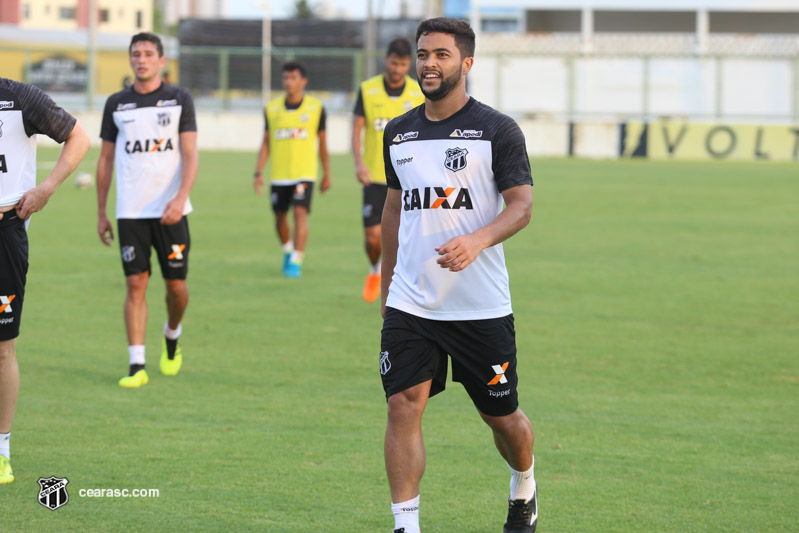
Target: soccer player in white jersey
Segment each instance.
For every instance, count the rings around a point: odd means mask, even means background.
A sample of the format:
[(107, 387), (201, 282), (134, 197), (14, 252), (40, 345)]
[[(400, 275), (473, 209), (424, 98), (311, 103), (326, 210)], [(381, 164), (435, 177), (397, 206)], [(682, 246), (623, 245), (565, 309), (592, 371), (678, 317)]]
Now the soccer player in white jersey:
[[(70, 114), (55, 104), (52, 99), (37, 87), (0, 77), (0, 484), (11, 483), (14, 479), (10, 463), (10, 431), (19, 389), (19, 370), (16, 357), (15, 340), (19, 335), (28, 266), (27, 224), (32, 214), (42, 210), (56, 189), (78, 165), (89, 148), (89, 138), (83, 129)], [(36, 136), (39, 132), (64, 145), (53, 169), (42, 183), (36, 186)]]
[(101, 129), (102, 147), (97, 166), (98, 208), (98, 233), (102, 242), (110, 247), (114, 235), (106, 208), (112, 173), (116, 161), (117, 179), (116, 217), (121, 256), (127, 289), (124, 310), (130, 364), (128, 374), (119, 381), (120, 387), (135, 388), (147, 384), (149, 380), (145, 367), (145, 331), (147, 319), (146, 292), (151, 271), (151, 247), (155, 249), (166, 286), (167, 320), (164, 327), (160, 368), (163, 375), (176, 375), (182, 364), (182, 351), (178, 342), (182, 331), (181, 323), (189, 298), (186, 280), (191, 246), (187, 216), (193, 210), (188, 195), (195, 182), (198, 168), (197, 131), (193, 100), (187, 91), (160, 81), (160, 72), (165, 63), (161, 41), (156, 34), (140, 33), (133, 36), (129, 49), (129, 57), (135, 80), (132, 86), (110, 96), (106, 102)]
[(385, 130), (383, 140), (388, 192), (382, 220), (383, 257), (382, 276), (383, 325), (381, 342), (380, 369), (388, 406), (385, 458), (397, 533), (419, 533), (419, 489), (426, 462), (420, 421), (429, 398), (445, 389), (448, 354), (452, 362), (453, 380), (462, 384), (492, 432), (495, 445), (511, 471), (509, 506), (504, 533), (534, 532), (537, 522), (537, 501), (533, 465), (533, 431), (527, 416), (518, 408), (515, 334), (507, 272), (501, 243), (529, 224), (532, 206), (532, 178), (523, 135), (515, 121), (466, 95), (465, 79), (474, 62), (475, 35), (466, 21), (438, 18), (423, 21), (417, 29), (417, 75), (426, 103), (390, 121)]

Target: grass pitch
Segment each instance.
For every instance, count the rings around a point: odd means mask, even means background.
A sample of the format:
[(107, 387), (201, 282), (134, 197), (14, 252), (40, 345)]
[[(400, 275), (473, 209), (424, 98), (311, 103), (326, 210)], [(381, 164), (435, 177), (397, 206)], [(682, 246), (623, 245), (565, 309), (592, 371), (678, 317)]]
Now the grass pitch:
[[(95, 190), (79, 191), (68, 181), (30, 225), (31, 262), (18, 355), (23, 382), (11, 439), (16, 482), (0, 488), (0, 528), (4, 531), (151, 531), (388, 532), (393, 525), (382, 458), (385, 406), (378, 372), (379, 306), (362, 303), (360, 293), (367, 266), (361, 243), (360, 195), (349, 156), (333, 158), (334, 189), (314, 199), (310, 240), (302, 280), (284, 280), (267, 198), (253, 195), (250, 176), (255, 154), (201, 153), (201, 173), (193, 194), (190, 304), (184, 324), (184, 368), (176, 378), (161, 377), (157, 363), (164, 319), (163, 285), (156, 265), (150, 288), (147, 351), (150, 385), (135, 391), (116, 386), (128, 363), (121, 308), (125, 287), (117, 248), (107, 249), (97, 239)], [(535, 426), (541, 532), (797, 531), (799, 491), (799, 219), (795, 216), (799, 192), (796, 165), (742, 164), (675, 164), (534, 160), (535, 202), (532, 224), (506, 244), (518, 337), (521, 404)], [(509, 474), (462, 388), (452, 385), (430, 403), (424, 421), (429, 466), (422, 485), (421, 519), (424, 532), (501, 532)], [(69, 503), (53, 513), (37, 503), (38, 477), (68, 477)], [(91, 488), (158, 488), (159, 498), (81, 498), (78, 491)], [(92, 172), (97, 153), (92, 150), (80, 169)], [(56, 159), (54, 150), (40, 150), (40, 163)]]

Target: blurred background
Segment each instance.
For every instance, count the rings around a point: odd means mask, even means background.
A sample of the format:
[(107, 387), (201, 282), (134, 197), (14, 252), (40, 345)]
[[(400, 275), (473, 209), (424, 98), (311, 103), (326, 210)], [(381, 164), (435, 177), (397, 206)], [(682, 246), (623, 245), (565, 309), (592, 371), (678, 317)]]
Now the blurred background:
[(200, 148), (208, 149), (256, 150), (261, 137), (263, 103), (280, 92), (280, 64), (292, 58), (307, 64), (310, 92), (323, 100), (331, 117), (330, 149), (336, 154), (348, 151), (351, 111), (360, 81), (380, 72), (386, 43), (398, 36), (412, 40), (419, 20), (437, 15), (469, 19), (477, 34), (476, 63), (468, 79), (468, 91), (474, 97), (516, 118), (524, 128), (531, 156), (623, 157), (798, 160), (799, 146), (799, 4), (794, 0), (559, 0), (271, 0), (0, 0), (0, 75), (38, 85), (87, 124), (90, 131), (99, 131), (99, 116), (106, 98), (131, 78), (126, 49), (133, 33), (152, 30), (164, 38), (168, 80), (192, 91), (200, 114)]

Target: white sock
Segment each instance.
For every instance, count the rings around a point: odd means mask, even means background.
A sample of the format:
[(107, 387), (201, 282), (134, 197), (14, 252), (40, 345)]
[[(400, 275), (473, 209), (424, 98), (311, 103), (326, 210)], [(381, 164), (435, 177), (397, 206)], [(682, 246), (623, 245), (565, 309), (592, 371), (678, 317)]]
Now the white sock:
[(170, 329), (168, 321), (164, 325), (164, 334), (167, 339), (172, 340), (177, 340), (182, 333), (182, 323), (178, 325), (178, 327), (174, 330)]
[(510, 491), (510, 496), (510, 501), (522, 499), (526, 502), (530, 500), (535, 493), (536, 485), (534, 474), (534, 456), (533, 462), (529, 470), (522, 472), (517, 471), (509, 466), (511, 472)]
[(282, 249), (284, 253), (292, 253), (294, 250), (293, 244), (292, 240), (282, 244)]
[(133, 365), (133, 364), (144, 365), (145, 363), (145, 345), (129, 345), (128, 350), (129, 350), (130, 364)]
[(395, 524), (394, 529), (404, 528), (406, 533), (420, 533), (419, 524), (419, 510), (420, 496), (418, 495), (414, 498), (405, 502), (395, 503), (392, 502), (391, 507), (395, 520)]
[(302, 264), (304, 256), (304, 252), (295, 250), (291, 253), (290, 262), (298, 264)]
[(374, 265), (372, 265), (370, 269), (370, 273), (372, 274), (381, 275), (382, 263), (379, 259), (378, 262)]
[(0, 455), (10, 459), (10, 432), (6, 433), (0, 433)]

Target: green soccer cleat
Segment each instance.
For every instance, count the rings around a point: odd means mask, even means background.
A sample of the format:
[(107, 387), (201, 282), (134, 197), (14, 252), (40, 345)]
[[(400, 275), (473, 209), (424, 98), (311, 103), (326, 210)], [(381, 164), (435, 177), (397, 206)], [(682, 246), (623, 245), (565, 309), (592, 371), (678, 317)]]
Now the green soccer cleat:
[(0, 484), (5, 484), (10, 483), (14, 481), (14, 476), (11, 467), (10, 463), (10, 459), (4, 456), (0, 456)]
[(162, 351), (162, 355), (160, 359), (160, 369), (163, 375), (172, 376), (177, 375), (182, 365), (182, 351), (179, 343), (176, 347), (174, 358), (170, 360), (168, 357), (168, 352), (165, 337), (162, 343), (163, 346)]
[(149, 381), (146, 371), (143, 369), (137, 372), (133, 375), (124, 377), (119, 381), (119, 385), (124, 388), (137, 388), (147, 384)]

